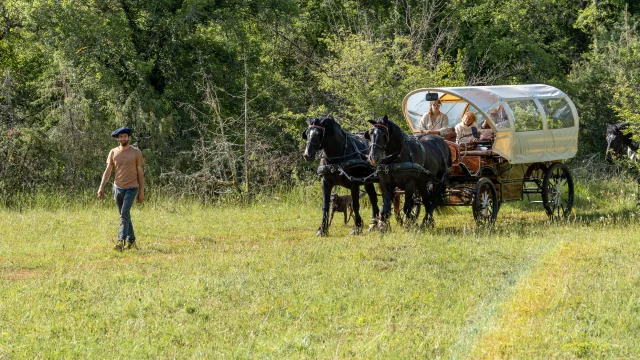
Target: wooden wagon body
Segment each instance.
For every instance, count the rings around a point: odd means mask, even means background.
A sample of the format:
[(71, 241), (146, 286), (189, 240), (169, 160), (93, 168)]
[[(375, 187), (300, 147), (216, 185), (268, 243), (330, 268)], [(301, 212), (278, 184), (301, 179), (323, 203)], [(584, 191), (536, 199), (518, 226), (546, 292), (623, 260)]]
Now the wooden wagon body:
[[(496, 219), (500, 204), (507, 201), (522, 200), (526, 197), (532, 202), (541, 202), (550, 217), (566, 217), (571, 211), (574, 195), (573, 179), (564, 161), (576, 155), (579, 120), (575, 106), (568, 96), (556, 88), (546, 85), (511, 85), (449, 88), (426, 88), (413, 91), (406, 96), (403, 102), (403, 112), (410, 128), (415, 133), (419, 133), (424, 114), (428, 111), (430, 101), (437, 99), (441, 101), (441, 110), (449, 117), (449, 126), (445, 136), (452, 155), (452, 167), (448, 176), (444, 206), (471, 206), (477, 223), (493, 223)], [(479, 125), (486, 123), (488, 128), (479, 130), (478, 135), (472, 142), (459, 144), (453, 142), (455, 135), (453, 128), (468, 111), (475, 112)], [(533, 194), (541, 194), (541, 200), (532, 200), (528, 197)]]

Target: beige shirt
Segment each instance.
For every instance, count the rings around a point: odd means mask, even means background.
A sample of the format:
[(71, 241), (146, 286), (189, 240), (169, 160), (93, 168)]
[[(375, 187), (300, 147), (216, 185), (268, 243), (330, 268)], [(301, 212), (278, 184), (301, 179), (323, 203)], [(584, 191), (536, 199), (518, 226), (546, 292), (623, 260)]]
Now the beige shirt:
[(424, 114), (421, 120), (421, 130), (436, 130), (440, 131), (440, 135), (443, 136), (446, 134), (446, 130), (449, 125), (448, 124), (449, 119), (447, 115), (441, 112), (437, 118), (433, 121), (429, 118), (429, 114), (428, 112)]
[(478, 126), (474, 123), (469, 126), (468, 126), (461, 122), (455, 126), (456, 138), (456, 143), (460, 143), (461, 139), (465, 138), (464, 139), (466, 143), (467, 142), (472, 138), (473, 131), (470, 129), (474, 128), (478, 129)]
[(115, 179), (114, 184), (120, 188), (139, 188), (137, 167), (142, 166), (144, 162), (141, 151), (139, 149), (129, 145), (125, 151), (121, 150), (120, 147), (113, 148), (108, 155), (107, 164), (111, 164), (115, 171)]

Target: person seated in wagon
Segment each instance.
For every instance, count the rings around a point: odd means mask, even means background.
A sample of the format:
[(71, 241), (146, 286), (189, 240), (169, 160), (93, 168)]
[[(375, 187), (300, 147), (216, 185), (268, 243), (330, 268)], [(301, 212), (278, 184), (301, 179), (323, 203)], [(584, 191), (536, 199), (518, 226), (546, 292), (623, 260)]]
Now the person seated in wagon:
[[(509, 123), (508, 118), (504, 109), (500, 104), (497, 108), (494, 108), (490, 110), (488, 114), (495, 125), (497, 129), (508, 128), (509, 128)], [(488, 123), (487, 126), (488, 128)]]
[(440, 111), (441, 104), (441, 100), (435, 100), (430, 102), (430, 107), (428, 112), (424, 114), (420, 122), (420, 134), (429, 134), (438, 135), (444, 137), (447, 132), (448, 123), (449, 121), (448, 116)]
[(477, 120), (476, 114), (468, 110), (463, 116), (460, 123), (455, 126), (456, 138), (456, 142), (457, 144), (473, 142), (477, 140), (474, 134), (478, 134), (478, 127), (475, 123)]

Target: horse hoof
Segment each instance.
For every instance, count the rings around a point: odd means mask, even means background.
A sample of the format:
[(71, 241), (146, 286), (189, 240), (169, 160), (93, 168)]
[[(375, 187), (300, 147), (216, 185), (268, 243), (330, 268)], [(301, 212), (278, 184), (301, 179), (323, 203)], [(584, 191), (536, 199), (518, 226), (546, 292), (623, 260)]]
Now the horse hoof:
[(430, 230), (434, 229), (435, 225), (436, 224), (432, 221), (428, 221), (430, 222), (423, 222), (420, 228), (422, 229), (420, 230)]
[(327, 236), (328, 234), (328, 233), (325, 229), (324, 231), (322, 230), (318, 230), (316, 234), (317, 236), (322, 237)]
[[(362, 227), (355, 227), (351, 230), (350, 235), (361, 235), (362, 233)], [(371, 229), (368, 230), (371, 231)]]
[(379, 219), (377, 218), (372, 218), (369, 225), (368, 230), (369, 232), (373, 232), (373, 231), (377, 230), (377, 227)]
[(387, 222), (380, 221), (378, 225), (378, 229), (383, 233), (388, 232), (391, 230), (391, 227), (389, 223)]

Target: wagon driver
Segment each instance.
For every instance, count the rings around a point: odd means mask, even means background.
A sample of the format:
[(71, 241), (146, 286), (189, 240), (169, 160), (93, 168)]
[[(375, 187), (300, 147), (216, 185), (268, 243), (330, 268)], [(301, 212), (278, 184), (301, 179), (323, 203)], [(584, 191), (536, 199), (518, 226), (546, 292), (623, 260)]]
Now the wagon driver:
[(120, 226), (118, 232), (118, 237), (113, 249), (119, 251), (136, 247), (134, 230), (131, 219), (130, 210), (135, 199), (141, 204), (144, 200), (144, 175), (142, 167), (144, 162), (141, 151), (137, 148), (129, 145), (132, 133), (128, 127), (123, 127), (112, 132), (112, 137), (117, 138), (120, 145), (110, 150), (107, 160), (107, 165), (102, 177), (102, 180), (97, 194), (100, 199), (103, 197), (105, 185), (110, 178), (113, 169), (115, 169), (115, 177), (113, 189), (114, 198), (120, 215)]
[(428, 112), (424, 114), (420, 122), (421, 134), (432, 134), (442, 136), (444, 137), (447, 131), (448, 123), (448, 116), (440, 111), (441, 104), (441, 100), (430, 101), (430, 107)]

